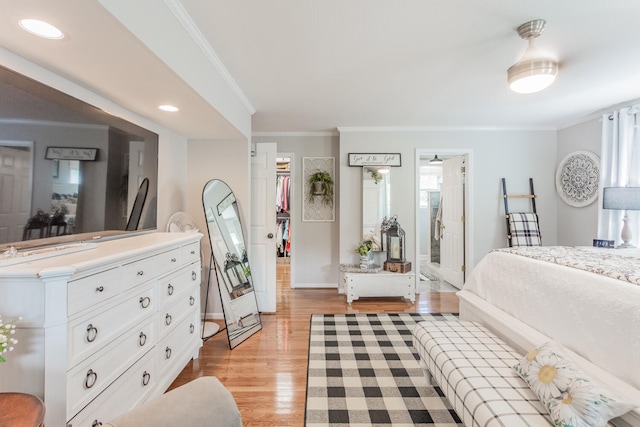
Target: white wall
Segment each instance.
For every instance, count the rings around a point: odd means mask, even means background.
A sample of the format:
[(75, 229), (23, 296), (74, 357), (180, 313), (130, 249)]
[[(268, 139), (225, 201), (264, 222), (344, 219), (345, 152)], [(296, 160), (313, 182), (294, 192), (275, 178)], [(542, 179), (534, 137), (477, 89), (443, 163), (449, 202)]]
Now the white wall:
[[(348, 152), (379, 152), (400, 153), (402, 157), (402, 167), (392, 167), (391, 191), (392, 214), (396, 214), (407, 235), (406, 247), (409, 261), (416, 263), (415, 225), (417, 181), (416, 176), (416, 150), (424, 149), (434, 153), (440, 150), (462, 150), (470, 153), (469, 184), (472, 196), (471, 205), (467, 206), (468, 226), (471, 230), (472, 258), (467, 260), (467, 272), (492, 249), (507, 246), (503, 203), (500, 179), (505, 176), (510, 193), (529, 193), (529, 177), (533, 178), (537, 195), (537, 205), (544, 245), (556, 245), (556, 218), (557, 202), (554, 183), (554, 169), (556, 154), (556, 132), (551, 130), (489, 130), (453, 129), (449, 130), (429, 129), (408, 131), (387, 129), (340, 128), (340, 150), (338, 162), (340, 171), (340, 215), (339, 246), (341, 263), (352, 263), (356, 259), (352, 249), (360, 239), (360, 168), (348, 167)], [(531, 209), (527, 206), (520, 207), (510, 205), (510, 211)]]
[[(585, 207), (578, 208), (570, 206), (557, 195), (558, 213), (558, 230), (557, 241), (558, 245), (575, 246), (591, 246), (593, 238), (597, 238), (597, 223), (599, 199)], [(600, 157), (602, 134), (602, 124), (600, 119), (593, 119), (586, 122), (558, 131), (557, 137), (558, 143), (558, 150), (556, 166), (569, 154), (575, 151), (591, 151)]]
[(338, 244), (339, 205), (340, 183), (339, 176), (335, 178), (336, 221), (332, 222), (302, 222), (302, 201), (304, 196), (302, 192), (302, 157), (336, 157), (336, 170), (338, 163), (338, 137), (329, 133), (322, 133), (311, 134), (261, 135), (252, 136), (253, 143), (264, 142), (276, 142), (278, 153), (293, 153), (291, 181), (291, 197), (293, 209), (291, 218), (292, 234), (291, 282), (293, 287), (337, 287), (339, 271)]

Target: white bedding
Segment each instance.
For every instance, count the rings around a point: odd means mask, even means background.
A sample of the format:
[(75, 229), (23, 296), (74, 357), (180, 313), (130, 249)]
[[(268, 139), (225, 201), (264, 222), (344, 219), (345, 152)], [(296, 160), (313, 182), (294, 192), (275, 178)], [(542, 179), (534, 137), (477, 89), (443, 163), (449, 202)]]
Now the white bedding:
[[(488, 254), (472, 271), (462, 289), (475, 294), (549, 337), (553, 338), (588, 360), (640, 390), (640, 286), (594, 273), (509, 253), (496, 251)], [(637, 262), (640, 270), (640, 258), (628, 262)]]

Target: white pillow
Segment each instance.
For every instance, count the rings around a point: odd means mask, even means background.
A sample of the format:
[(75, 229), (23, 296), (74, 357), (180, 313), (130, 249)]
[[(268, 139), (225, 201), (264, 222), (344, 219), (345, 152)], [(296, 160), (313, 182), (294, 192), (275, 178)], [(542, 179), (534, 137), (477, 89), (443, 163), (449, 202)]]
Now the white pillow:
[(518, 364), (513, 367), (514, 371), (520, 375), (534, 392), (549, 412), (555, 426), (562, 427), (605, 427), (609, 420), (636, 408), (638, 404), (627, 402), (592, 379), (575, 365), (565, 354), (564, 348), (560, 344), (553, 342), (547, 342), (529, 352)]

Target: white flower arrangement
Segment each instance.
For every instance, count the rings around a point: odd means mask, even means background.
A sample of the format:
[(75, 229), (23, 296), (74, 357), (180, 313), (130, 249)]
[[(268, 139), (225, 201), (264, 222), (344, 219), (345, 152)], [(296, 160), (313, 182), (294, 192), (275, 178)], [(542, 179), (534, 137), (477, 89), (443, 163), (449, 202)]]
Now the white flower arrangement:
[(21, 317), (12, 321), (7, 323), (3, 323), (2, 317), (0, 314), (0, 363), (7, 360), (2, 356), (6, 352), (14, 350), (14, 345), (18, 343), (18, 340), (10, 336), (15, 334), (15, 324), (18, 320), (22, 320)]

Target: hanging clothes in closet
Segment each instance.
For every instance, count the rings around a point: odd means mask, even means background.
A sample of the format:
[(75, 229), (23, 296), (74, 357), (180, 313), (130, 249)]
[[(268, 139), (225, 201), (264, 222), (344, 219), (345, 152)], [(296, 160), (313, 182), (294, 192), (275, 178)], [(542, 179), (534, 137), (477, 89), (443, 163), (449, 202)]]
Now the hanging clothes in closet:
[(276, 216), (277, 220), (276, 227), (276, 238), (277, 256), (282, 257), (289, 257), (291, 248), (290, 238), (291, 232), (290, 216), (289, 212), (290, 206), (290, 190), (289, 182), (290, 180), (289, 171), (283, 172), (278, 171), (276, 186)]

